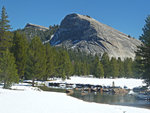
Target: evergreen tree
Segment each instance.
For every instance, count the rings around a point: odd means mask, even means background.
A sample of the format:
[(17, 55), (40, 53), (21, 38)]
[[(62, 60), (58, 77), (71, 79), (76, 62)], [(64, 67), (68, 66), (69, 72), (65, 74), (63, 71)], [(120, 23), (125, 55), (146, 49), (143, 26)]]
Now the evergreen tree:
[(12, 84), (13, 83), (18, 82), (19, 78), (17, 72), (15, 61), (15, 59), (12, 53), (10, 53), (8, 49), (3, 53), (3, 54), (1, 58), (0, 59), (0, 68), (1, 70), (0, 75), (0, 79), (3, 83), (4, 81), (4, 88), (9, 88)]
[(64, 80), (66, 78), (65, 71), (65, 67), (64, 69), (65, 65), (65, 55), (63, 51), (61, 50), (59, 50), (59, 53), (57, 55), (57, 62), (56, 73), (58, 77), (62, 77)]
[(0, 33), (4, 33), (5, 31), (9, 31), (11, 29), (9, 24), (8, 15), (7, 15), (5, 7), (3, 6), (1, 15), (0, 24)]
[(52, 77), (54, 75), (55, 71), (54, 60), (55, 62), (55, 53), (49, 43), (48, 42), (45, 46), (46, 50), (46, 71), (44, 79), (47, 80), (48, 77)]
[(74, 65), (74, 74), (79, 76), (82, 75), (81, 66), (82, 68), (82, 63), (80, 61), (76, 61)]
[(32, 78), (32, 86), (34, 86), (34, 81), (37, 79), (42, 79), (45, 74), (46, 68), (46, 55), (45, 48), (41, 41), (39, 37), (34, 37), (31, 42), (31, 43), (29, 47), (28, 53), (28, 57), (27, 66), (28, 64), (26, 71), (27, 69), (27, 74), (31, 76)]
[(95, 56), (94, 64), (93, 68), (94, 66), (93, 71), (94, 69), (93, 73), (94, 72), (93, 74), (95, 75), (95, 77), (101, 78), (99, 77), (104, 77), (104, 73), (103, 66), (99, 60), (98, 56)]
[(68, 55), (67, 51), (64, 51), (65, 59), (64, 63), (65, 63), (64, 67), (66, 76), (68, 79), (73, 73), (73, 67), (69, 57), (69, 53)]
[(57, 69), (56, 69), (58, 76), (63, 78), (64, 80), (67, 76), (68, 79), (71, 74), (72, 76), (73, 70), (73, 69), (68, 53), (64, 50), (60, 50), (59, 53), (58, 57), (57, 61), (58, 59)]
[(27, 52), (28, 44), (26, 36), (23, 34), (18, 33), (20, 32), (15, 32), (13, 38), (13, 44), (12, 51), (14, 54), (16, 61), (17, 68), (18, 70), (18, 74), (21, 80), (22, 78), (23, 80), (25, 69), (27, 58)]
[(83, 63), (82, 61), (81, 71), (82, 75), (88, 75), (89, 73), (89, 65), (84, 61)]
[(140, 71), (144, 80), (145, 78), (145, 82), (149, 85), (150, 85), (150, 14), (146, 19), (145, 21), (146, 23), (143, 29), (141, 30), (143, 30), (143, 34), (140, 36), (140, 40), (141, 40), (143, 44), (142, 45), (138, 47), (138, 51), (136, 52), (137, 56), (141, 57), (141, 60), (140, 58), (139, 62), (141, 66), (139, 73)]
[(124, 61), (124, 67), (125, 73), (125, 77), (129, 77), (127, 78), (132, 77), (133, 77), (133, 62), (131, 58), (126, 58)]
[(143, 72), (143, 66), (144, 66), (141, 62), (141, 57), (140, 56), (136, 56), (134, 61), (133, 64), (133, 74), (135, 78), (141, 78), (143, 76), (141, 75)]
[(114, 77), (118, 77), (119, 73), (119, 69), (116, 58), (112, 57), (110, 63), (110, 69), (111, 75), (110, 73), (111, 77), (116, 78)]
[(4, 7), (3, 6), (0, 20), (0, 55), (3, 55), (1, 54), (12, 46), (11, 42), (12, 40), (12, 34), (13, 33), (9, 32), (10, 28), (8, 17), (6, 11)]
[(119, 76), (117, 77), (124, 77), (125, 74), (124, 69), (124, 62), (120, 60), (122, 59), (119, 57), (117, 61), (119, 70)]
[(104, 76), (105, 78), (110, 76), (110, 64), (109, 57), (107, 53), (104, 53), (101, 59), (101, 61), (103, 65), (104, 72)]
[[(60, 50), (59, 49), (59, 53), (58, 51), (56, 52), (55, 61), (55, 76), (60, 77), (61, 77), (61, 75), (63, 72), (63, 64), (62, 66), (64, 59), (62, 55), (62, 58), (60, 54), (61, 54)], [(65, 78), (65, 77), (64, 76), (64, 78)]]

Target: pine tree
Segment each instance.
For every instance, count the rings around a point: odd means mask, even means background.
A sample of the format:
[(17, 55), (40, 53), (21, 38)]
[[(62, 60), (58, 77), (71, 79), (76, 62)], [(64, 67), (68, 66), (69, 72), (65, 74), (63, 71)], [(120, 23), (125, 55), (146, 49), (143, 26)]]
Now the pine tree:
[(3, 54), (1, 58), (0, 59), (0, 68), (1, 70), (0, 75), (0, 79), (3, 83), (4, 81), (4, 88), (9, 88), (12, 84), (13, 83), (18, 82), (19, 78), (17, 72), (15, 61), (15, 59), (12, 53), (10, 53), (8, 49), (3, 53)]
[(102, 65), (103, 63), (104, 72), (104, 76), (105, 78), (110, 76), (110, 64), (109, 57), (107, 53), (104, 53), (101, 59)]
[(73, 69), (68, 53), (64, 50), (59, 50), (58, 59), (57, 58), (58, 62), (57, 69), (56, 68), (58, 76), (63, 78), (64, 80), (67, 76), (68, 79), (71, 74), (72, 76), (73, 70)]
[(32, 77), (32, 86), (34, 86), (34, 81), (37, 79), (42, 79), (44, 77), (46, 69), (46, 55), (45, 48), (41, 41), (39, 37), (34, 37), (31, 42), (30, 46), (29, 47), (28, 54), (28, 58), (27, 65), (28, 65), (26, 70), (28, 71), (26, 73)]
[(9, 49), (11, 48), (12, 44), (12, 38), (13, 34), (9, 31), (10, 29), (10, 27), (8, 17), (5, 9), (3, 6), (0, 20), (0, 71), (1, 69), (0, 73), (0, 77), (2, 82), (4, 82), (4, 88), (9, 88), (13, 82), (17, 82), (18, 80), (17, 70), (16, 68), (15, 61), (14, 57), (12, 53), (10, 53)]
[(9, 31), (11, 28), (9, 24), (8, 25), (9, 21), (7, 18), (8, 18), (8, 15), (7, 15), (5, 7), (3, 6), (1, 15), (0, 24), (0, 33), (4, 33), (5, 31)]
[(14, 54), (16, 61), (17, 68), (18, 70), (18, 74), (21, 80), (22, 78), (23, 80), (25, 69), (27, 58), (27, 52), (28, 44), (26, 36), (23, 34), (18, 33), (20, 32), (15, 32), (13, 38), (13, 44), (12, 51)]
[(81, 71), (82, 75), (88, 75), (89, 73), (89, 69), (88, 64), (84, 61), (83, 63), (82, 61)]
[(113, 77), (114, 78), (119, 76), (119, 69), (116, 58), (112, 57), (110, 63), (110, 69), (111, 75), (110, 73), (111, 77)]
[(47, 80), (48, 77), (52, 77), (53, 76), (55, 72), (55, 68), (54, 64), (55, 60), (55, 53), (49, 43), (48, 42), (45, 46), (46, 50), (46, 71), (44, 79)]
[(63, 52), (60, 50), (59, 51), (57, 54), (56, 63), (56, 74), (58, 77), (62, 77), (64, 80), (66, 77), (64, 67), (64, 58), (65, 60)]
[(132, 77), (133, 77), (133, 62), (131, 58), (126, 58), (124, 61), (124, 67), (125, 73), (125, 77), (129, 77), (127, 78)]
[(94, 64), (93, 68), (94, 66), (93, 71), (94, 69), (93, 73), (94, 72), (93, 74), (95, 75), (95, 77), (101, 78), (99, 77), (104, 77), (104, 73), (103, 66), (100, 61), (98, 57), (99, 56), (95, 56)]
[(146, 23), (143, 29), (141, 30), (143, 30), (143, 34), (140, 36), (140, 40), (141, 40), (143, 44), (142, 45), (138, 47), (138, 51), (136, 53), (137, 56), (141, 57), (141, 59), (139, 61), (140, 64), (138, 64), (142, 66), (141, 67), (139, 73), (140, 71), (144, 80), (145, 78), (145, 82), (149, 85), (150, 85), (150, 14), (146, 19), (145, 21)]
[(74, 72), (75, 70), (74, 74), (79, 76), (82, 75), (82, 65), (81, 61), (76, 61), (74, 67)]
[(70, 60), (69, 53), (68, 55), (67, 51), (64, 51), (65, 58), (64, 56), (65, 60), (64, 62), (65, 64), (64, 65), (66, 77), (69, 78), (73, 73), (73, 68), (72, 64)]
[(142, 78), (142, 74), (144, 70), (143, 69), (144, 65), (141, 63), (141, 59), (142, 60), (140, 56), (136, 56), (134, 61), (133, 64), (133, 73), (135, 78)]
[(119, 69), (119, 76), (117, 77), (124, 77), (125, 76), (124, 67), (124, 62), (120, 60), (122, 59), (119, 57), (117, 61)]
[(3, 6), (0, 20), (0, 55), (3, 55), (1, 54), (12, 46), (11, 41), (12, 43), (12, 34), (13, 33), (9, 32), (10, 28), (8, 17), (6, 11), (4, 7)]

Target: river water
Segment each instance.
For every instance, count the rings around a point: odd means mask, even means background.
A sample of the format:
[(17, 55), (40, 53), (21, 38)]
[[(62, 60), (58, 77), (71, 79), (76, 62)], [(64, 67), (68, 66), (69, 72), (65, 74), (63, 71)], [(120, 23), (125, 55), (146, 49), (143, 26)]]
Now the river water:
[(114, 105), (119, 105), (128, 106), (139, 107), (146, 108), (150, 109), (150, 101), (146, 100), (140, 100), (135, 97), (137, 96), (126, 94), (128, 95), (116, 95), (105, 93), (101, 93), (89, 92), (91, 93), (86, 92), (82, 93), (83, 92), (79, 91), (74, 90), (74, 93), (71, 95), (70, 96), (86, 101), (91, 102), (102, 103)]

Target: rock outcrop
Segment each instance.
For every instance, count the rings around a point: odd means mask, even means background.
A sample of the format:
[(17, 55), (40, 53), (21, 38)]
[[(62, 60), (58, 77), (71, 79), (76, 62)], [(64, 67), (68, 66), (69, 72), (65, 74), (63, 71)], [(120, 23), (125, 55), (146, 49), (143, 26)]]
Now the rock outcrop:
[(129, 58), (133, 58), (135, 57), (135, 53), (134, 53), (136, 50), (138, 45), (142, 44), (141, 43), (140, 41), (129, 36), (111, 27), (101, 23), (92, 18), (91, 17), (77, 14), (72, 14), (68, 15), (63, 19), (59, 28), (50, 42), (52, 46), (64, 46), (69, 49), (79, 50), (87, 53), (94, 54), (92, 55), (98, 54), (102, 55), (105, 52), (107, 52), (110, 57), (114, 57), (118, 58), (119, 57), (122, 59), (129, 57)]
[(49, 28), (42, 26), (29, 23), (27, 23), (25, 27), (26, 28), (32, 28), (37, 29), (43, 31), (49, 30)]
[(112, 93), (115, 94), (119, 94), (123, 95), (128, 94), (129, 91), (125, 89), (119, 88), (114, 88), (113, 90), (112, 88)]

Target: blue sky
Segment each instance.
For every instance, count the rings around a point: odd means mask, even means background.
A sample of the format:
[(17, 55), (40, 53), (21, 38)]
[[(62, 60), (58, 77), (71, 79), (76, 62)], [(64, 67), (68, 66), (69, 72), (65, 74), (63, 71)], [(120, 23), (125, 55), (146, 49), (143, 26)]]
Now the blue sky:
[(56, 24), (60, 24), (61, 20), (68, 14), (73, 13), (77, 13), (85, 15), (88, 15), (99, 21), (112, 27), (128, 35), (130, 35), (136, 38), (140, 38), (139, 37), (142, 33), (142, 29), (145, 23), (146, 16), (147, 17), (150, 13), (150, 0), (0, 0), (0, 10), (4, 4), (5, 7), (9, 17), (10, 23), (11, 24), (13, 29), (17, 29), (22, 28), (24, 27), (26, 23), (31, 23), (40, 25), (48, 27), (50, 25)]

